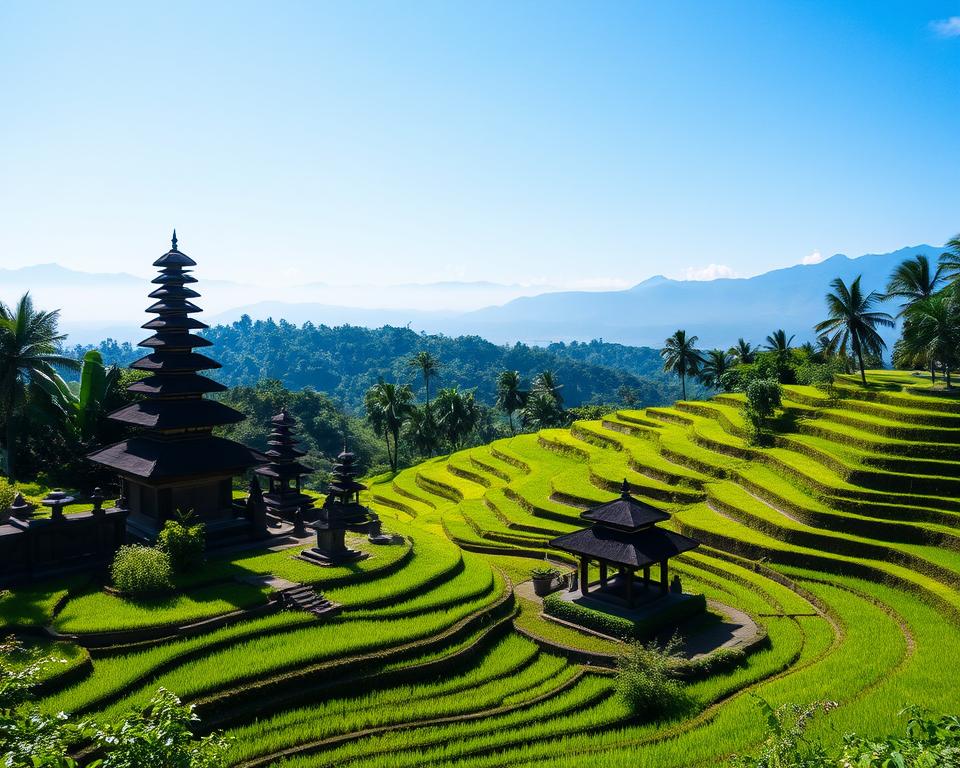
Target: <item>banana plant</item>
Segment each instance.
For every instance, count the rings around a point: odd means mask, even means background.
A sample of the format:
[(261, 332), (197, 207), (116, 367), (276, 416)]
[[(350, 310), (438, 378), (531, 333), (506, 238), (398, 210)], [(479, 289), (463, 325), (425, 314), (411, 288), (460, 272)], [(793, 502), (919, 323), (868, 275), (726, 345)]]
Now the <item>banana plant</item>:
[(120, 371), (117, 366), (105, 367), (100, 352), (91, 349), (83, 357), (79, 382), (67, 382), (57, 373), (51, 370), (34, 376), (31, 384), (43, 394), (39, 400), (44, 404), (40, 414), (47, 421), (60, 427), (66, 436), (82, 443), (90, 442), (94, 437), (104, 409), (104, 404), (119, 380)]

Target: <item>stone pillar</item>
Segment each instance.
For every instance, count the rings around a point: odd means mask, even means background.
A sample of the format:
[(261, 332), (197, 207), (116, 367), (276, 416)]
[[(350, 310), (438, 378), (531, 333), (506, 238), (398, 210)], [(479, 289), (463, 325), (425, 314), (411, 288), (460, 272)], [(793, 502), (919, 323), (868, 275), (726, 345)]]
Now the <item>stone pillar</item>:
[(588, 562), (587, 557), (581, 557), (580, 562), (580, 569), (581, 573), (580, 577), (581, 587), (581, 595), (586, 596), (589, 591)]
[(608, 577), (607, 562), (601, 560), (599, 563), (599, 579), (602, 590), (607, 588)]
[(634, 605), (634, 593), (633, 589), (634, 573), (633, 569), (625, 569), (625, 576), (626, 580), (625, 585), (625, 596), (628, 607), (632, 608)]
[(650, 584), (650, 573), (651, 569), (649, 565), (643, 567), (643, 575), (644, 589), (645, 591), (649, 590)]
[(662, 594), (666, 595), (668, 592), (668, 560), (664, 559), (660, 564), (660, 589)]

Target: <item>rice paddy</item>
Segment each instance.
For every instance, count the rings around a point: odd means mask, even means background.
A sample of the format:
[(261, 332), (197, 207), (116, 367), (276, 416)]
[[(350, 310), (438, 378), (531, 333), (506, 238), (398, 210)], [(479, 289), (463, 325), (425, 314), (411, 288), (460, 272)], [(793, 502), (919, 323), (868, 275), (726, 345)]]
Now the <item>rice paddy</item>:
[[(787, 385), (770, 446), (753, 446), (735, 394), (663, 408), (619, 411), (602, 419), (502, 440), (370, 480), (365, 500), (405, 543), (380, 547), (356, 540), (372, 557), (351, 566), (320, 568), (294, 558), (298, 550), (250, 553), (213, 561), (180, 582), (177, 596), (157, 605), (134, 605), (78, 579), (37, 585), (0, 596), (0, 616), (8, 629), (45, 626), (77, 636), (60, 682), (52, 675), (42, 703), (48, 710), (112, 714), (139, 705), (161, 684), (197, 705), (205, 727), (221, 727), (232, 740), (230, 760), (236, 766), (659, 766), (721, 765), (754, 747), (765, 735), (753, 694), (775, 703), (829, 700), (838, 704), (812, 725), (817, 734), (880, 733), (898, 728), (898, 711), (912, 702), (943, 712), (960, 712), (960, 694), (946, 665), (960, 650), (960, 401), (931, 393), (917, 376), (872, 371), (868, 389), (844, 377), (829, 390)], [(562, 572), (573, 564), (547, 545), (552, 537), (576, 529), (583, 509), (611, 498), (625, 477), (634, 495), (672, 513), (666, 526), (702, 541), (702, 546), (672, 562), (688, 590), (745, 613), (762, 629), (764, 639), (737, 663), (691, 679), (682, 711), (654, 722), (638, 722), (614, 693), (612, 676), (601, 661), (616, 657), (620, 643), (546, 618), (529, 591), (517, 588), (546, 557)], [(266, 574), (313, 586), (343, 607), (333, 618), (286, 610), (250, 617), (191, 636), (80, 651), (86, 633), (175, 625), (266, 605), (270, 589), (249, 583), (248, 576)]]

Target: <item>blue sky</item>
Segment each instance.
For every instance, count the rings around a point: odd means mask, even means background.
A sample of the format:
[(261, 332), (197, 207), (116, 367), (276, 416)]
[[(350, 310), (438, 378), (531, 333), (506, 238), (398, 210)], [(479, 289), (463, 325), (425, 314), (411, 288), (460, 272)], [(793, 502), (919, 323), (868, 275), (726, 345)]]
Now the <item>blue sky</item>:
[(960, 230), (960, 2), (509, 2), (39, 3), (8, 0), (0, 5), (0, 86), (6, 107), (0, 129), (0, 268), (55, 261), (73, 268), (146, 274), (176, 225), (183, 249), (200, 260), (204, 276), (276, 283), (304, 281), (390, 283), (455, 279), (594, 287), (632, 284), (658, 272), (673, 276), (748, 275), (838, 251), (856, 255), (925, 242), (939, 244)]

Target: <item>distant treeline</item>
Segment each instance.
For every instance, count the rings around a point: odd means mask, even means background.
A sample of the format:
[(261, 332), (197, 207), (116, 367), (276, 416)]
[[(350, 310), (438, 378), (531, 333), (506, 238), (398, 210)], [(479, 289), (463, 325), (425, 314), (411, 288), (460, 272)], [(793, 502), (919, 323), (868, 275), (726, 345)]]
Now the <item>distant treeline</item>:
[[(562, 384), (565, 404), (569, 407), (598, 404), (643, 406), (668, 404), (679, 397), (679, 383), (666, 372), (658, 350), (596, 341), (533, 347), (522, 344), (501, 347), (477, 336), (452, 337), (422, 334), (406, 328), (386, 327), (375, 329), (349, 326), (331, 327), (306, 323), (300, 327), (282, 320), (253, 321), (246, 316), (229, 326), (216, 326), (202, 333), (215, 344), (210, 354), (224, 366), (211, 375), (228, 386), (251, 386), (264, 379), (277, 379), (290, 391), (309, 387), (327, 394), (351, 413), (362, 413), (365, 392), (380, 379), (421, 387), (418, 373), (410, 368), (409, 359), (425, 349), (441, 362), (437, 385), (476, 391), (477, 401), (490, 407), (496, 402), (496, 378), (503, 370), (516, 370), (527, 383), (543, 370), (551, 370)], [(130, 345), (108, 340), (98, 346), (107, 364), (127, 365), (145, 352)], [(78, 348), (72, 352), (78, 354), (87, 348)]]

